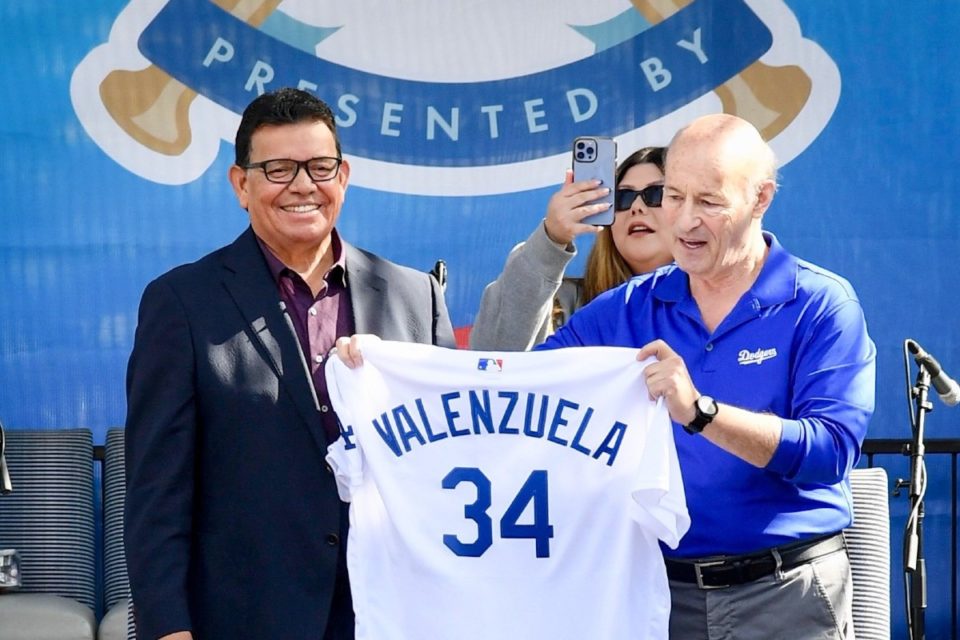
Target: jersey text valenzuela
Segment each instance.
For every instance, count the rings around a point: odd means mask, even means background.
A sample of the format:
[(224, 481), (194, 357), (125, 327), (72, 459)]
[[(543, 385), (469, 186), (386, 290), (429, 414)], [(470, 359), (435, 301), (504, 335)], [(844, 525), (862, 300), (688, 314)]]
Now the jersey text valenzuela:
[[(386, 446), (398, 457), (410, 452), (416, 446), (423, 446), (452, 437), (491, 435), (518, 435), (545, 440), (571, 449), (598, 460), (603, 456), (607, 465), (613, 466), (628, 425), (620, 420), (609, 426), (593, 424), (594, 409), (566, 399), (537, 393), (512, 391), (469, 390), (448, 392), (432, 399), (433, 407), (440, 406), (440, 411), (428, 411), (422, 398), (399, 405), (373, 419), (372, 425)], [(347, 449), (354, 449), (354, 428), (350, 425), (340, 425)], [(441, 423), (431, 422), (428, 415), (442, 415), (445, 420)]]

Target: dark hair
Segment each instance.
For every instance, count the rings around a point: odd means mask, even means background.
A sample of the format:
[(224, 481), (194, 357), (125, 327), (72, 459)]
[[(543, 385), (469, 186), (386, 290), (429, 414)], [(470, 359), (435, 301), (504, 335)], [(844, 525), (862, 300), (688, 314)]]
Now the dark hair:
[(337, 156), (341, 155), (340, 141), (337, 132), (334, 114), (331, 109), (325, 102), (305, 91), (289, 87), (285, 87), (263, 94), (252, 101), (244, 110), (235, 140), (235, 161), (238, 166), (249, 164), (251, 140), (255, 131), (262, 126), (271, 125), (293, 124), (305, 122), (321, 122), (327, 125), (335, 139)]
[(652, 146), (639, 149), (628, 156), (618, 167), (616, 171), (616, 184), (619, 185), (623, 177), (630, 168), (639, 164), (654, 164), (662, 171), (664, 170), (666, 151), (666, 147), (660, 147)]

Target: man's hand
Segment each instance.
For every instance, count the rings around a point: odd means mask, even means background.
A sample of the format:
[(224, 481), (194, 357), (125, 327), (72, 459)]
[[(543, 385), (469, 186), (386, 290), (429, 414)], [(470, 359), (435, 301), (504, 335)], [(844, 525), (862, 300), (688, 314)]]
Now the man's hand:
[(336, 354), (347, 367), (352, 369), (363, 365), (363, 359), (360, 345), (361, 341), (367, 343), (374, 340), (379, 341), (380, 337), (370, 334), (355, 334), (349, 337), (344, 337), (338, 338), (335, 344)]
[[(778, 416), (768, 413), (756, 413), (728, 405), (722, 404), (717, 416), (699, 437), (703, 437), (732, 454), (759, 468), (765, 467), (774, 455), (781, 437), (782, 423)], [(658, 359), (643, 370), (651, 399), (663, 397), (671, 419), (681, 425), (689, 425), (697, 415), (694, 404), (700, 393), (693, 384), (684, 361), (663, 340), (655, 340), (643, 346), (637, 354), (637, 360), (642, 361), (652, 356)]]
[(182, 631), (169, 634), (161, 637), (159, 640), (193, 640), (192, 632), (187, 631)]
[(651, 400), (663, 397), (672, 420), (682, 425), (690, 424), (696, 416), (694, 404), (699, 394), (691, 379), (683, 359), (662, 340), (655, 340), (641, 347), (636, 360), (641, 361), (654, 356), (657, 361), (650, 364), (644, 369), (645, 380)]
[(592, 205), (586, 205), (591, 201), (605, 196), (613, 185), (600, 185), (597, 180), (573, 183), (573, 171), (567, 170), (563, 186), (549, 199), (545, 223), (546, 233), (553, 242), (565, 246), (570, 244), (576, 236), (585, 233), (597, 233), (601, 227), (581, 223), (582, 218), (606, 211), (610, 205), (603, 203)]

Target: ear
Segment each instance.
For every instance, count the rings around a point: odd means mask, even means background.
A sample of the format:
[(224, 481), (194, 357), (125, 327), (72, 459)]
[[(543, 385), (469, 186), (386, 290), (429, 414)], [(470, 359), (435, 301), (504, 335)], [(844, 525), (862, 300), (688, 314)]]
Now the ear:
[(753, 217), (758, 219), (761, 218), (772, 203), (776, 190), (776, 183), (772, 180), (763, 180), (758, 187), (757, 199), (757, 203), (754, 208), (753, 213)]
[(248, 209), (248, 201), (247, 184), (248, 178), (246, 170), (234, 164), (228, 169), (228, 178), (232, 186), (241, 208)]
[(338, 174), (337, 179), (340, 183), (343, 190), (346, 191), (349, 180), (350, 170), (350, 165), (348, 160), (344, 158), (341, 161), (341, 165)]

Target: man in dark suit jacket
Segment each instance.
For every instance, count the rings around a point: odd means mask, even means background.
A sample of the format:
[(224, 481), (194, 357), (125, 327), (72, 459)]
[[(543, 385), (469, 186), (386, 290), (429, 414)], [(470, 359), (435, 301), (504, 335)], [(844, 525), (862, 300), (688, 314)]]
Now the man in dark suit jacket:
[(346, 506), (339, 501), (333, 475), (323, 462), (328, 444), (337, 437), (335, 417), (330, 409), (322, 370), (326, 355), (338, 336), (369, 332), (387, 339), (454, 346), (453, 333), (438, 281), (432, 277), (389, 262), (345, 243), (334, 230), (348, 181), (350, 164), (343, 160), (330, 107), (303, 91), (285, 89), (256, 98), (243, 114), (236, 142), (236, 161), (229, 176), (241, 206), (249, 212), (251, 227), (232, 243), (193, 263), (174, 269), (148, 285), (142, 297), (135, 342), (128, 369), (127, 463), (126, 552), (139, 638), (341, 640), (353, 638), (353, 616), (346, 571)]

